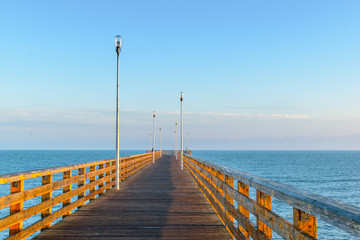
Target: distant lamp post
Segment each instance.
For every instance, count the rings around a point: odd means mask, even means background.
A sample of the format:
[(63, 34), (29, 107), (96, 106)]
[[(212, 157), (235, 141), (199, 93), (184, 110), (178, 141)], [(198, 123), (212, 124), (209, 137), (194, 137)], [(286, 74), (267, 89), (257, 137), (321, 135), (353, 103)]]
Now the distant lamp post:
[(115, 38), (115, 48), (117, 55), (117, 101), (116, 106), (117, 110), (116, 115), (116, 185), (116, 189), (119, 190), (119, 145), (119, 55), (121, 50), (122, 40), (121, 36), (120, 35), (116, 35)]
[(186, 153), (188, 153), (189, 149), (189, 133), (187, 133), (187, 144)]
[(162, 156), (161, 142), (161, 132), (162, 128), (160, 126), (159, 128), (159, 146), (160, 156)]
[(150, 132), (149, 136), (150, 134), (150, 146), (149, 144), (150, 148), (149, 147), (151, 153), (152, 149), (152, 145), (151, 142), (152, 144), (151, 139), (152, 133)]
[(184, 96), (183, 92), (181, 92), (180, 95), (180, 107), (181, 123), (181, 170), (183, 170), (183, 112), (182, 107)]
[(153, 154), (153, 164), (155, 161), (155, 111), (153, 111), (153, 150), (152, 148)]
[(175, 136), (175, 153), (176, 161), (178, 159), (177, 154), (177, 120), (175, 123), (175, 132), (174, 130)]

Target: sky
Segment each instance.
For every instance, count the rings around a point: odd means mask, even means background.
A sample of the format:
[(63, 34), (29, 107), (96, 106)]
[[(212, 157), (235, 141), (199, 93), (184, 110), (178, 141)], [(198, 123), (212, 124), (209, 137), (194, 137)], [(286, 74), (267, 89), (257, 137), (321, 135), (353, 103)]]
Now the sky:
[(179, 93), (184, 91), (184, 148), (189, 134), (189, 149), (232, 150), (360, 150), (360, 0), (337, 1), (325, 0), (282, 1), (278, 0), (230, 1), (139, 1), (37, 1), (1, 0), (0, 7), (0, 150), (43, 149), (80, 149), (84, 150), (115, 149), (116, 85), (116, 53), (114, 47), (114, 36), (120, 34), (123, 42), (120, 58), (120, 149), (149, 149), (153, 124), (152, 111), (156, 111), (156, 145), (159, 145), (159, 127), (162, 126), (162, 149), (175, 149), (175, 121), (180, 122), (180, 106)]

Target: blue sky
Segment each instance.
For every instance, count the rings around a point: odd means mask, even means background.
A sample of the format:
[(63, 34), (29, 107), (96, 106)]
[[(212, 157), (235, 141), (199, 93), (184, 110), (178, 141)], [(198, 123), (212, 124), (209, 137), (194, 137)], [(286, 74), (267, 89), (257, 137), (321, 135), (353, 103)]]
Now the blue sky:
[(179, 92), (184, 91), (184, 131), (190, 134), (190, 148), (195, 149), (360, 149), (360, 57), (360, 1), (146, 1), (4, 1), (0, 1), (0, 149), (115, 149), (116, 55), (113, 44), (115, 35), (122, 34), (123, 42), (120, 63), (120, 106), (121, 110), (120, 145), (122, 149), (149, 149), (149, 134), (152, 130), (152, 110), (157, 111), (157, 127), (163, 126), (164, 148), (174, 148), (174, 122), (179, 119)]

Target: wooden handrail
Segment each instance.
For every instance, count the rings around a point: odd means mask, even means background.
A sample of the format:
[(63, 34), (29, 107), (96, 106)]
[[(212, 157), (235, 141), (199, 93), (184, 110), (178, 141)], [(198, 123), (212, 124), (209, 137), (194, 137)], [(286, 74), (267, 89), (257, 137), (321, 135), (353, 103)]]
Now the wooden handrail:
[[(10, 214), (0, 219), (0, 231), (9, 228), (9, 239), (23, 239), (33, 234), (39, 230), (44, 230), (50, 227), (52, 222), (61, 217), (65, 217), (70, 214), (73, 209), (83, 206), (87, 201), (95, 198), (111, 188), (115, 186), (115, 179), (116, 159), (110, 159), (79, 164), (16, 173), (0, 175), (0, 184), (10, 183), (11, 194), (4, 196), (0, 196), (0, 209), (10, 207)], [(153, 153), (146, 153), (127, 157), (119, 158), (120, 176), (120, 180), (122, 181), (152, 162)], [(24, 185), (29, 179), (42, 177), (41, 185), (25, 190)], [(41, 213), (41, 221), (33, 221), (33, 224), (23, 230), (23, 221)], [(35, 198), (41, 196), (41, 203), (30, 206), (24, 210), (23, 205), (25, 201)], [(52, 180), (54, 174), (62, 174), (62, 179), (54, 182)], [(62, 208), (52, 213), (52, 208), (56, 205), (62, 203)], [(62, 188), (62, 194), (53, 197), (51, 193)], [(156, 152), (155, 158), (160, 158), (160, 152)], [(73, 201), (71, 200), (77, 196), (77, 200)]]
[[(285, 239), (317, 239), (317, 218), (318, 218), (334, 226), (355, 236), (360, 237), (360, 208), (355, 206), (339, 202), (323, 196), (315, 194), (273, 181), (227, 167), (220, 164), (215, 164), (205, 160), (195, 158), (189, 155), (184, 155), (184, 167), (185, 167), (213, 206), (231, 234), (237, 239), (249, 239), (250, 236), (255, 239), (272, 239), (272, 230)], [(294, 219), (292, 223), (278, 215), (271, 210), (272, 198), (275, 198), (293, 207), (293, 215)], [(256, 189), (256, 200), (249, 198), (249, 187)], [(249, 212), (253, 214), (257, 219), (256, 223), (251, 222), (249, 218)], [(237, 183), (237, 188), (234, 187), (234, 183)], [(238, 225), (235, 225), (235, 219)]]

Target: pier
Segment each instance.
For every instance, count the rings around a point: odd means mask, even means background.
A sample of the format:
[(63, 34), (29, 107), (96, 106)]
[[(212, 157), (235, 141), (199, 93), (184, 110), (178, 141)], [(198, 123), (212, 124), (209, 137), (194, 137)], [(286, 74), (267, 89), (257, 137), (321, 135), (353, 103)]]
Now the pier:
[[(30, 236), (37, 239), (200, 239), (272, 239), (273, 231), (285, 239), (317, 239), (317, 220), (320, 219), (355, 236), (360, 237), (360, 208), (305, 191), (233, 169), (188, 155), (184, 155), (184, 171), (180, 167), (180, 161), (175, 158), (174, 151), (165, 151), (154, 154), (156, 159), (153, 164), (153, 152), (121, 158), (119, 162), (120, 170), (120, 190), (115, 190), (115, 163), (114, 159), (5, 175), (0, 175), (0, 184), (10, 184), (10, 195), (0, 196), (0, 209), (9, 208), (9, 215), (0, 220), (0, 231), (9, 229), (9, 239), (24, 239)], [(291, 206), (294, 221), (290, 222), (272, 211), (272, 202), (274, 198)], [(24, 185), (32, 179), (40, 179), (41, 184), (25, 190)], [(40, 197), (41, 201), (25, 209), (23, 202)], [(250, 187), (256, 191), (256, 198), (252, 199), (249, 193)], [(24, 221), (33, 218), (32, 223), (24, 228)], [(250, 213), (257, 219), (252, 220)], [(62, 219), (54, 224), (57, 219)], [(34, 236), (40, 229), (40, 233)], [(56, 205), (61, 207), (55, 209)]]

